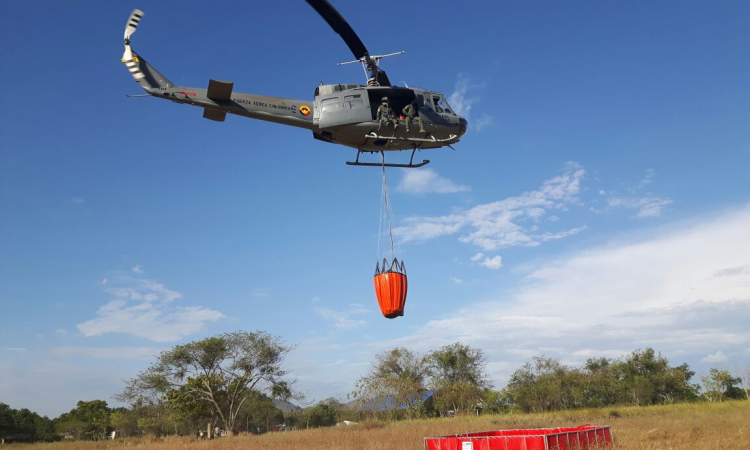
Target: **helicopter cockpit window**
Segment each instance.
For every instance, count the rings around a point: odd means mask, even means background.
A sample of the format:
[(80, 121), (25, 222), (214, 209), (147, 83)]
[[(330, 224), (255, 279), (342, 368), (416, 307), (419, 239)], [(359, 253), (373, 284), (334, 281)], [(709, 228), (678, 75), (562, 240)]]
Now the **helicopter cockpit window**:
[(342, 106), (340, 102), (338, 96), (333, 98), (329, 98), (321, 100), (321, 112), (324, 113), (338, 111), (342, 109)]
[(361, 93), (356, 95), (348, 95), (344, 97), (344, 109), (348, 109), (359, 108), (364, 107), (364, 103)]
[(445, 100), (442, 96), (433, 96), (433, 104), (434, 102), (436, 112), (441, 113), (446, 112), (444, 113), (454, 114)]

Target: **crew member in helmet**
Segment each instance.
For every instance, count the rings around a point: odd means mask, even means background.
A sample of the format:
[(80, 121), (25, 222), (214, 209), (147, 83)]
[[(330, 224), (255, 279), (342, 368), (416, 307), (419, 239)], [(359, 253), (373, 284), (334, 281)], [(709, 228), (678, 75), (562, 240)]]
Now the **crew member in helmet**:
[(390, 123), (394, 123), (394, 132), (399, 127), (399, 122), (395, 115), (394, 111), (390, 106), (388, 97), (383, 97), (381, 100), (381, 104), (378, 108), (377, 113), (377, 120), (381, 121), (381, 126), (386, 124), (386, 126)]
[(414, 100), (405, 106), (402, 111), (405, 119), (406, 131), (409, 132), (410, 130), (410, 124), (414, 118), (416, 119), (419, 125), (420, 130), (421, 134), (425, 132), (422, 119), (420, 115), (416, 106), (416, 100)]

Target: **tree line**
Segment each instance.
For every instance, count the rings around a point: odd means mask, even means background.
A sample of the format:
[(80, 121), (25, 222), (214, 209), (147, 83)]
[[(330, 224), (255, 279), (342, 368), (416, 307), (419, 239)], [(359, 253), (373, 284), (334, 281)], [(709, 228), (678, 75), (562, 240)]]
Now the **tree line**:
[[(724, 370), (713, 369), (696, 384), (692, 381), (696, 373), (686, 364), (672, 366), (667, 359), (653, 349), (636, 350), (620, 358), (590, 358), (581, 367), (570, 367), (553, 358), (537, 355), (514, 372), (504, 388), (494, 389), (487, 373), (487, 360), (482, 351), (459, 342), (422, 354), (400, 347), (387, 350), (375, 356), (369, 371), (357, 381), (346, 402), (330, 398), (313, 405), (298, 391), (284, 366), (285, 357), (294, 349), (276, 336), (259, 331), (228, 333), (177, 346), (161, 353), (147, 369), (125, 382), (125, 389), (114, 397), (130, 407), (110, 408), (104, 400), (80, 401), (75, 408), (55, 419), (40, 416), (26, 409), (15, 410), (0, 402), (0, 436), (8, 440), (101, 439), (116, 430), (119, 436), (194, 434), (211, 424), (229, 433), (248, 432), (256, 433), (291, 427), (301, 428), (328, 426), (347, 420), (410, 418), (508, 412), (536, 412), (622, 405), (640, 406), (678, 402), (750, 399), (749, 374), (739, 378)], [(306, 407), (295, 406), (290, 400)]]

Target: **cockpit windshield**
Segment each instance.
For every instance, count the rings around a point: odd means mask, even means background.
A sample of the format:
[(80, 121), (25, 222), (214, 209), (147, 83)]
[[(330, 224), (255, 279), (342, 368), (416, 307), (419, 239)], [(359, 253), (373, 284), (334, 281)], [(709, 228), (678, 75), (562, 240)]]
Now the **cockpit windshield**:
[(455, 114), (448, 104), (444, 97), (438, 94), (434, 94), (430, 96), (436, 112), (441, 113)]

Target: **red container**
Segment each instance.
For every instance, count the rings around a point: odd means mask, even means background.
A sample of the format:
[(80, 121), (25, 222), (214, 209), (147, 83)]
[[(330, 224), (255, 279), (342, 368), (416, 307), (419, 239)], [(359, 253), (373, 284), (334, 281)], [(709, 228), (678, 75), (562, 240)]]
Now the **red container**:
[(405, 274), (394, 272), (387, 272), (375, 276), (374, 281), (376, 294), (381, 311), (385, 317), (391, 319), (403, 315), (407, 291), (407, 278)]
[(394, 258), (390, 264), (384, 258), (382, 267), (376, 263), (376, 270), (374, 278), (374, 285), (377, 298), (382, 314), (387, 318), (392, 319), (403, 315), (407, 293), (408, 285), (405, 267), (403, 263)]
[(424, 450), (580, 450), (601, 448), (612, 445), (612, 440), (610, 426), (593, 426), (588, 424), (576, 427), (541, 429), (504, 430), (489, 431), (437, 437), (429, 437), (424, 439)]

